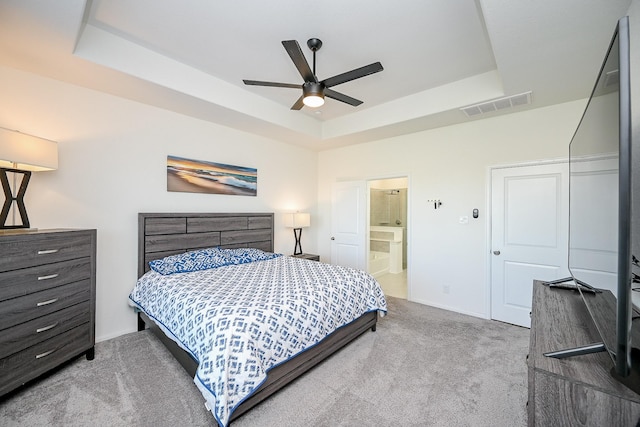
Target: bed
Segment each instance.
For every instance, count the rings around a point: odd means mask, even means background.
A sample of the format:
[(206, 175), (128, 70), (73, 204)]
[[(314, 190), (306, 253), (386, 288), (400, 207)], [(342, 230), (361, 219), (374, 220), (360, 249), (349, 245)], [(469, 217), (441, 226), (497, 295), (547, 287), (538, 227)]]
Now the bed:
[[(139, 213), (139, 232), (138, 281), (129, 302), (138, 310), (138, 330), (149, 328), (153, 332), (194, 379), (219, 425), (226, 425), (368, 330), (375, 331), (378, 313), (386, 313), (386, 302), (377, 282), (364, 272), (303, 259), (273, 255), (273, 213)], [(240, 379), (226, 378), (227, 372), (234, 370), (227, 365), (219, 369), (218, 375), (225, 375), (223, 388), (217, 388), (216, 378), (203, 380), (202, 365), (210, 367), (219, 364), (220, 355), (206, 356), (197, 350), (203, 346), (192, 344), (194, 337), (180, 337), (181, 329), (175, 321), (162, 320), (161, 314), (150, 309), (158, 297), (154, 295), (143, 297), (139, 288), (160, 289), (159, 281), (171, 291), (172, 299), (179, 294), (192, 301), (201, 297), (201, 287), (214, 286), (216, 292), (232, 281), (239, 283), (237, 292), (243, 295), (258, 295), (256, 289), (267, 289), (284, 275), (296, 278), (295, 290), (273, 288), (269, 293), (269, 307), (281, 299), (280, 293), (295, 293), (313, 286), (311, 291), (304, 290), (304, 295), (320, 293), (323, 300), (333, 300), (338, 304), (350, 304), (347, 308), (335, 306), (323, 309), (322, 315), (308, 316), (311, 320), (296, 320), (297, 327), (310, 343), (299, 343), (300, 338), (290, 339), (285, 350), (269, 351), (266, 357), (264, 349), (252, 350), (250, 363), (244, 360), (244, 374), (240, 374)], [(225, 264), (218, 268), (166, 276), (150, 270), (149, 263), (153, 261), (156, 267), (160, 261), (182, 256), (177, 254), (204, 252), (219, 250), (229, 259), (227, 253), (265, 253), (273, 258), (259, 259)], [(232, 304), (244, 310), (246, 306), (259, 313), (264, 301), (261, 297), (248, 297), (252, 302)], [(187, 294), (176, 282), (185, 276), (196, 285), (195, 297)], [(221, 394), (232, 388), (245, 393), (228, 399)], [(367, 288), (367, 294), (361, 297), (346, 294), (354, 289)], [(216, 303), (207, 312), (230, 310), (228, 306)], [(285, 337), (290, 337), (284, 325), (270, 325)], [(252, 336), (251, 341), (233, 344), (239, 347), (256, 347)], [(252, 358), (268, 359), (270, 364), (263, 367)], [(265, 377), (247, 378), (263, 368)], [(315, 302), (305, 303), (301, 309), (306, 313), (304, 306), (316, 306)], [(198, 337), (205, 327), (196, 325)], [(240, 301), (240, 297), (231, 294), (232, 301)], [(174, 320), (185, 316), (172, 313)], [(243, 286), (256, 286), (247, 290)], [(176, 305), (183, 306), (179, 298)], [(233, 364), (234, 357), (228, 357)]]

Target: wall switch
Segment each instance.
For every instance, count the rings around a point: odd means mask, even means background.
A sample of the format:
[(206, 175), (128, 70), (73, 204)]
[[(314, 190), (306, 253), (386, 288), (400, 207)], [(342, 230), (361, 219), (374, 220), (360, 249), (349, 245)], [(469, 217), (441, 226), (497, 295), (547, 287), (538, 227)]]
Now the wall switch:
[(444, 285), (443, 288), (443, 293), (445, 294), (449, 294), (450, 292), (450, 286), (448, 285)]
[(459, 223), (462, 224), (468, 224), (469, 221), (469, 217), (467, 216), (460, 216), (459, 219)]

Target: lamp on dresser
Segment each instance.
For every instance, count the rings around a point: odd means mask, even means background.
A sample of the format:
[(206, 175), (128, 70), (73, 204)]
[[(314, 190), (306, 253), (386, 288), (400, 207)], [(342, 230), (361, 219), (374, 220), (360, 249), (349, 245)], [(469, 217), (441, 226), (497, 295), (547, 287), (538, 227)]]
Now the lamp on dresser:
[[(58, 155), (56, 142), (0, 127), (0, 179), (5, 198), (0, 215), (0, 229), (16, 229), (29, 228), (30, 225), (24, 202), (25, 193), (31, 176), (31, 172), (56, 170), (58, 165)], [(12, 224), (7, 224), (8, 217), (13, 207), (13, 217)], [(16, 210), (19, 212), (21, 223), (16, 224)], [(12, 175), (12, 182), (10, 182), (8, 173)], [(20, 175), (21, 177), (20, 183), (17, 182)]]
[(310, 213), (291, 213), (285, 214), (284, 219), (284, 223), (286, 227), (293, 228), (294, 236), (296, 241), (294, 249), (294, 255), (302, 255), (301, 240), (302, 228), (310, 226)]

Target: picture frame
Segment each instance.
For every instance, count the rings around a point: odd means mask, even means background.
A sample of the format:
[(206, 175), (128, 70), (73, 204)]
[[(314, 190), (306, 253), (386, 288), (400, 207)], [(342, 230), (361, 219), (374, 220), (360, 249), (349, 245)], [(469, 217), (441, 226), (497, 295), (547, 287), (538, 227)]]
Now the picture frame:
[(249, 167), (238, 166), (214, 162), (190, 159), (176, 156), (167, 155), (167, 191), (174, 192), (183, 192), (249, 196), (257, 196), (257, 169)]

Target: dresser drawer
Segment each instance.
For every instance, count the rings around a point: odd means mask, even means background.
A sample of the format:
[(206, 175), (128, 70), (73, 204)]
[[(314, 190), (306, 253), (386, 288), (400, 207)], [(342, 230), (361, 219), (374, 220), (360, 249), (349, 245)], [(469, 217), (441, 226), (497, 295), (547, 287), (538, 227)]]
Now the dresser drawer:
[(85, 280), (38, 292), (21, 297), (0, 302), (0, 330), (5, 329), (30, 320), (49, 314), (62, 309), (91, 299), (91, 286), (90, 279)]
[(85, 324), (89, 327), (90, 317), (90, 302), (86, 301), (18, 325), (12, 328), (0, 330), (0, 359), (4, 358), (12, 354), (25, 349), (75, 327)]
[(90, 337), (90, 328), (84, 324), (19, 352), (0, 360), (0, 395), (12, 390), (32, 379), (87, 350), (93, 346)]
[(87, 257), (66, 261), (0, 273), (0, 301), (18, 297), (52, 288), (81, 280), (90, 278), (92, 273), (91, 259)]
[(46, 264), (88, 256), (92, 253), (92, 233), (83, 231), (44, 234), (24, 235), (18, 237), (4, 236), (0, 246), (0, 272), (30, 267), (38, 265)]

